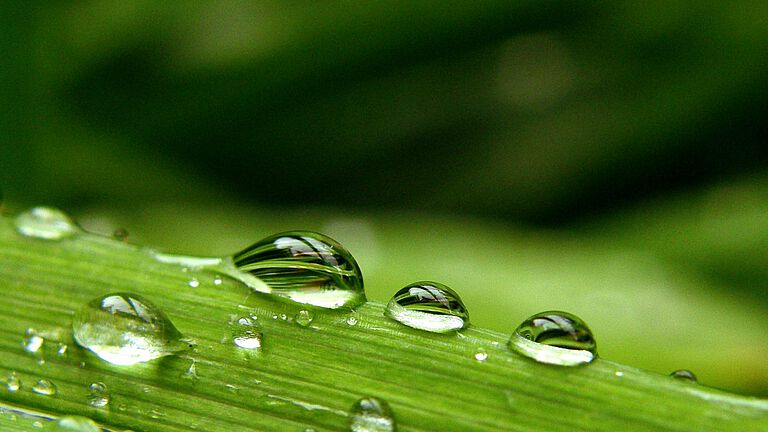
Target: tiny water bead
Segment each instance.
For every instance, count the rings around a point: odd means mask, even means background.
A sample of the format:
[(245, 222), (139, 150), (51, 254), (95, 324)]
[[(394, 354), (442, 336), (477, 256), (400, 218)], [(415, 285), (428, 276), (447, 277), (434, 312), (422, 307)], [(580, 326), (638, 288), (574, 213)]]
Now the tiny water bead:
[(314, 315), (311, 311), (307, 310), (301, 310), (294, 316), (294, 321), (299, 325), (303, 327), (307, 327), (311, 324), (314, 319)]
[(163, 312), (149, 301), (135, 294), (127, 293), (115, 293), (99, 297), (89, 302), (76, 313), (73, 320), (73, 331), (75, 341), (109, 363), (120, 365), (130, 365), (151, 360), (176, 353), (189, 347), (189, 343), (183, 340), (183, 336)]
[(50, 396), (55, 395), (58, 391), (56, 385), (52, 382), (48, 380), (44, 379), (40, 379), (33, 385), (32, 390), (35, 393), (42, 395)]
[(68, 215), (58, 209), (47, 207), (35, 207), (18, 215), (15, 220), (15, 225), (16, 229), (21, 235), (48, 240), (57, 240), (66, 238), (72, 236), (80, 230)]
[(478, 348), (475, 353), (474, 355), (474, 359), (479, 362), (483, 362), (488, 359), (488, 354), (486, 350), (482, 348)]
[(5, 386), (7, 390), (13, 392), (18, 391), (21, 387), (21, 381), (18, 376), (16, 372), (12, 371), (5, 376), (4, 380)]
[(89, 392), (88, 403), (91, 407), (100, 408), (107, 406), (111, 400), (111, 396), (109, 391), (107, 387), (104, 383), (100, 382), (94, 382), (89, 385)]
[(696, 376), (692, 371), (685, 369), (681, 369), (673, 372), (669, 375), (677, 379), (686, 380), (693, 382), (698, 382), (698, 380)]
[(319, 233), (304, 231), (295, 231), (273, 235), (262, 240), (233, 256), (232, 261), (235, 267), (241, 272), (240, 279), (254, 290), (268, 293), (287, 298), (295, 302), (326, 308), (354, 307), (366, 301), (362, 275), (359, 267), (352, 255), (336, 241)]
[(27, 352), (32, 353), (37, 353), (40, 349), (45, 341), (43, 337), (39, 335), (35, 329), (29, 328), (25, 331), (25, 335), (22, 342), (23, 347)]
[(390, 408), (387, 402), (377, 398), (372, 397), (368, 398), (363, 398), (359, 400), (353, 405), (351, 413), (351, 421), (349, 430), (352, 432), (392, 432), (396, 430), (396, 424)]
[(263, 334), (260, 324), (255, 316), (237, 318), (233, 325), (233, 344), (241, 348), (255, 350), (261, 349)]
[(398, 291), (389, 302), (385, 313), (390, 317), (407, 326), (426, 331), (438, 333), (445, 333), (461, 329), (469, 325), (469, 316), (466, 308), (457, 293), (443, 284), (429, 281), (424, 281), (411, 284)]
[(101, 432), (101, 429), (91, 420), (87, 418), (78, 416), (65, 416), (58, 420), (49, 422), (43, 430), (49, 432)]
[(573, 366), (590, 363), (597, 357), (596, 344), (591, 331), (581, 319), (569, 313), (560, 311), (547, 311), (532, 316), (518, 326), (508, 343), (509, 347), (518, 353), (542, 363), (566, 366)]
[(190, 286), (192, 288), (196, 288), (200, 286), (200, 283), (198, 279), (194, 278), (193, 278), (188, 281), (188, 286)]

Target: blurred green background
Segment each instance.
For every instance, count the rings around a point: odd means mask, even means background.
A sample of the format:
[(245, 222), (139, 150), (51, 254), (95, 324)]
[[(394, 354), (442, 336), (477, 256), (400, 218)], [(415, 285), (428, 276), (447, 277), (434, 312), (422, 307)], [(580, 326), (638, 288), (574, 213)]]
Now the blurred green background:
[(473, 2), (231, 1), (226, 2), (82, 1), (36, 4), (4, 1), (0, 7), (0, 182), (7, 214), (41, 203), (67, 209), (86, 229), (107, 234), (122, 226), (130, 232), (129, 241), (184, 253), (228, 254), (270, 233), (297, 228), (321, 230), (343, 242), (360, 261), (370, 298), (384, 303), (395, 290), (415, 280), (434, 279), (458, 289), (470, 309), (473, 323), (508, 333), (528, 315), (547, 309), (565, 309), (583, 317), (594, 330), (602, 357), (664, 373), (680, 368), (693, 369), (704, 383), (744, 393), (768, 396), (768, 50), (768, 2), (594, 2), (526, 1)]

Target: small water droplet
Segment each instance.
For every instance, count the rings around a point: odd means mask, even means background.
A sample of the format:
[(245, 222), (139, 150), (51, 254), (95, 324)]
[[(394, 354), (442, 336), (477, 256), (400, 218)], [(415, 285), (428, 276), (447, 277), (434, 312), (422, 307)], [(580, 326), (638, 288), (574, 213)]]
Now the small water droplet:
[(373, 397), (365, 398), (359, 400), (353, 405), (351, 413), (351, 421), (349, 430), (352, 432), (392, 432), (396, 430), (395, 421), (390, 408), (386, 401)]
[(44, 379), (39, 379), (32, 388), (32, 391), (35, 393), (49, 396), (54, 395), (58, 392), (56, 385), (52, 382), (48, 380)]
[(145, 362), (164, 356), (176, 353), (189, 347), (189, 343), (183, 340), (183, 336), (161, 310), (147, 300), (137, 295), (128, 293), (116, 293), (99, 297), (88, 303), (76, 313), (73, 322), (74, 339), (80, 345), (90, 350), (103, 360), (116, 365), (130, 365), (140, 362)]
[(213, 280), (214, 285), (221, 285), (223, 282), (222, 276), (216, 275)]
[(57, 355), (60, 357), (66, 357), (67, 355), (68, 349), (68, 345), (59, 342), (57, 346)]
[(254, 290), (272, 294), (289, 299), (295, 302), (326, 308), (352, 307), (366, 301), (361, 271), (352, 255), (342, 246), (333, 239), (318, 233), (302, 231), (295, 231), (278, 234), (265, 238), (233, 256), (232, 261), (241, 274), (240, 279)]
[(15, 371), (11, 371), (6, 375), (4, 379), (5, 385), (7, 390), (13, 392), (18, 391), (21, 387), (21, 381)]
[(66, 238), (73, 235), (79, 231), (77, 225), (63, 212), (57, 209), (48, 207), (36, 207), (18, 215), (15, 220), (16, 231), (25, 236), (49, 240), (58, 240)]
[(478, 348), (475, 353), (474, 356), (475, 360), (480, 361), (478, 362), (483, 362), (488, 359), (488, 354), (485, 349), (481, 348)]
[(407, 326), (421, 330), (438, 333), (445, 333), (461, 329), (469, 325), (469, 316), (466, 308), (457, 293), (443, 284), (429, 281), (424, 281), (411, 284), (398, 291), (389, 302), (386, 309), (386, 315)]
[(188, 281), (188, 285), (193, 288), (195, 288), (199, 287), (200, 283), (198, 279), (194, 278), (193, 278)]
[(619, 377), (623, 377), (624, 376), (624, 372), (620, 371), (616, 371), (615, 374), (615, 376)]
[(233, 343), (240, 348), (251, 349), (260, 349), (261, 347), (263, 335), (261, 327), (256, 317), (255, 316), (247, 317), (239, 317), (234, 324), (232, 333), (233, 337)]
[(92, 407), (99, 408), (107, 406), (111, 400), (111, 396), (109, 391), (107, 387), (104, 383), (100, 382), (94, 382), (89, 385), (89, 393), (88, 404)]
[(695, 374), (689, 370), (685, 369), (681, 369), (673, 372), (669, 375), (677, 379), (687, 380), (693, 382), (698, 382), (698, 380)]
[(357, 312), (353, 311), (347, 316), (346, 321), (347, 325), (352, 326), (358, 325), (359, 319)]
[(43, 345), (45, 341), (43, 337), (38, 334), (35, 329), (29, 328), (26, 329), (24, 338), (22, 343), (25, 350), (30, 353), (37, 353)]
[(515, 351), (538, 362), (564, 366), (574, 366), (592, 362), (597, 356), (596, 344), (591, 332), (585, 323), (579, 318), (567, 312), (555, 311), (547, 311), (532, 316), (519, 325), (508, 342), (508, 346)]
[(299, 325), (303, 327), (307, 327), (311, 324), (314, 319), (314, 315), (311, 311), (307, 310), (301, 310), (294, 316), (294, 321)]
[(40, 421), (35, 421), (32, 423), (32, 427), (37, 428), (42, 428), (43, 426), (42, 422)]
[(44, 430), (48, 432), (101, 432), (101, 429), (91, 420), (87, 418), (78, 416), (65, 416), (58, 420), (50, 422), (47, 424)]
[(183, 378), (194, 380), (198, 378), (196, 365), (196, 361), (193, 359), (189, 367), (185, 372), (183, 376)]

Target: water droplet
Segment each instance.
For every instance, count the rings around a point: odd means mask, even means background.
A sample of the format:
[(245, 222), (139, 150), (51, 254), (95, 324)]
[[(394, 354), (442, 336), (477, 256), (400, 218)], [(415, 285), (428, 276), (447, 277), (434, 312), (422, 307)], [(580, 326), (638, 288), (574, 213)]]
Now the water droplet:
[(302, 231), (297, 231), (273, 235), (232, 256), (234, 266), (242, 272), (241, 280), (255, 290), (269, 293), (284, 297), (296, 302), (326, 308), (353, 307), (366, 301), (361, 271), (352, 255), (342, 246), (331, 238), (318, 233)]
[(52, 382), (48, 380), (44, 379), (39, 379), (32, 388), (32, 391), (35, 393), (49, 396), (54, 395), (58, 392), (56, 385)]
[(263, 335), (261, 327), (256, 317), (252, 316), (253, 317), (240, 317), (233, 325), (233, 343), (240, 348), (251, 349), (260, 349), (261, 347)]
[(359, 320), (359, 318), (357, 312), (353, 311), (348, 315), (346, 319), (346, 323), (350, 326), (354, 326), (358, 324)]
[(615, 374), (616, 377), (622, 377), (624, 376), (624, 372), (620, 371), (616, 371)]
[(314, 313), (308, 310), (301, 310), (294, 316), (294, 321), (299, 325), (303, 327), (307, 327), (311, 324), (314, 319)]
[(681, 369), (673, 372), (669, 375), (671, 376), (678, 379), (687, 380), (693, 382), (698, 382), (698, 380), (695, 374), (689, 370), (685, 369)]
[(25, 236), (49, 240), (57, 240), (66, 238), (75, 234), (79, 229), (75, 223), (63, 212), (57, 209), (48, 207), (36, 207), (18, 215), (15, 220), (16, 231)]
[(129, 236), (129, 232), (124, 228), (120, 227), (120, 228), (115, 229), (112, 234), (112, 237), (117, 240), (121, 241), (126, 242)]
[(444, 333), (461, 329), (469, 324), (468, 312), (460, 298), (453, 290), (440, 283), (428, 281), (412, 283), (398, 291), (389, 302), (386, 309), (386, 315), (407, 326), (426, 331), (438, 333)]
[(89, 385), (89, 393), (88, 404), (92, 407), (99, 408), (107, 406), (111, 400), (111, 396), (107, 387), (104, 383), (100, 382), (94, 382)]
[(42, 422), (38, 420), (39, 421), (35, 421), (32, 423), (32, 427), (37, 428), (42, 428), (43, 426)]
[(508, 342), (508, 346), (515, 351), (538, 362), (564, 366), (574, 366), (591, 362), (597, 357), (596, 344), (591, 332), (585, 323), (579, 318), (566, 312), (556, 311), (548, 311), (534, 315), (520, 324)]
[(478, 348), (474, 355), (475, 360), (482, 362), (488, 359), (488, 353), (482, 348)]
[(161, 310), (145, 299), (137, 295), (128, 293), (114, 293), (97, 298), (88, 303), (76, 313), (73, 322), (74, 338), (78, 344), (90, 350), (103, 360), (116, 365), (130, 365), (151, 360), (178, 352), (190, 346), (182, 340), (183, 336)]
[(196, 278), (193, 278), (188, 281), (188, 285), (193, 288), (195, 288), (199, 287), (200, 283)]
[(44, 430), (48, 432), (101, 432), (101, 429), (91, 420), (87, 418), (78, 416), (66, 416), (56, 421), (49, 422), (46, 426)]
[(37, 333), (35, 329), (29, 328), (25, 331), (25, 335), (22, 343), (25, 350), (30, 353), (38, 353), (44, 342), (44, 338)]
[(62, 343), (58, 343), (57, 348), (57, 355), (60, 357), (66, 357), (67, 355), (68, 349), (68, 345)]
[(216, 275), (213, 280), (214, 285), (221, 285), (223, 282), (222, 276)]
[(390, 408), (386, 401), (376, 398), (371, 397), (358, 400), (353, 406), (350, 427), (350, 432), (392, 432), (396, 430), (395, 422)]
[(161, 411), (157, 409), (153, 408), (148, 413), (151, 418), (156, 419), (160, 418), (165, 416), (165, 414)]
[(15, 371), (10, 371), (4, 379), (5, 385), (7, 390), (13, 392), (18, 391), (21, 387), (21, 381)]
[(196, 362), (193, 358), (189, 367), (185, 372), (182, 377), (186, 379), (195, 380), (198, 378), (196, 364)]

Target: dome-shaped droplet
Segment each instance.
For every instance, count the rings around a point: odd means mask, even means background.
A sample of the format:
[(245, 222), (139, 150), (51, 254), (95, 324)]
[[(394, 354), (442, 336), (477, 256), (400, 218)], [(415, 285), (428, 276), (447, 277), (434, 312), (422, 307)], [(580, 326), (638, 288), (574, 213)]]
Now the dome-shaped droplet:
[(72, 221), (68, 215), (58, 209), (47, 207), (35, 207), (18, 215), (15, 220), (16, 231), (25, 236), (49, 240), (59, 240), (73, 235), (79, 231), (77, 225)]
[(32, 391), (37, 394), (49, 396), (55, 395), (58, 391), (57, 386), (52, 382), (48, 380), (44, 379), (39, 379), (32, 387)]
[(261, 348), (263, 335), (261, 326), (255, 316), (244, 316), (236, 319), (233, 324), (233, 343), (240, 348), (256, 350)]
[(466, 308), (458, 295), (451, 289), (440, 283), (428, 281), (423, 281), (408, 285), (397, 292), (388, 303), (385, 314), (401, 323), (414, 328), (431, 332), (444, 333), (461, 329), (469, 325), (469, 316)]
[(354, 405), (351, 412), (350, 432), (392, 432), (396, 430), (396, 424), (390, 408), (386, 401), (376, 398), (371, 397), (358, 400)]
[(509, 341), (508, 346), (519, 353), (542, 363), (566, 366), (574, 366), (589, 363), (597, 357), (596, 344), (591, 332), (585, 323), (579, 318), (567, 312), (555, 311), (549, 311), (537, 314), (524, 321), (515, 331)]
[(296, 302), (326, 308), (352, 307), (366, 301), (361, 272), (353, 256), (342, 246), (331, 238), (318, 233), (299, 231), (282, 233), (268, 237), (232, 256), (234, 266), (244, 274), (240, 279), (256, 291), (265, 292), (284, 297)]
[(12, 371), (7, 374), (3, 380), (5, 384), (6, 389), (11, 392), (14, 392), (19, 390), (21, 386), (21, 381), (15, 371)]
[(105, 361), (119, 365), (128, 365), (144, 362), (175, 353), (187, 348), (189, 344), (182, 341), (183, 336), (161, 310), (147, 300), (137, 295), (128, 293), (114, 293), (97, 298), (87, 304), (76, 313), (73, 322), (74, 339), (79, 345), (90, 350)]
[(49, 422), (43, 430), (49, 432), (101, 432), (101, 429), (91, 420), (87, 418), (78, 416), (65, 416), (58, 420)]
[(111, 398), (110, 392), (105, 384), (101, 382), (94, 382), (89, 385), (89, 391), (88, 404), (92, 407), (99, 408), (107, 406), (110, 402)]
[(687, 380), (692, 382), (696, 382), (698, 381), (696, 376), (692, 371), (685, 369), (681, 369), (673, 372), (669, 375), (671, 376), (678, 379)]
[(303, 327), (307, 327), (311, 324), (314, 319), (314, 315), (312, 311), (306, 310), (301, 310), (294, 316), (294, 321), (299, 325)]

